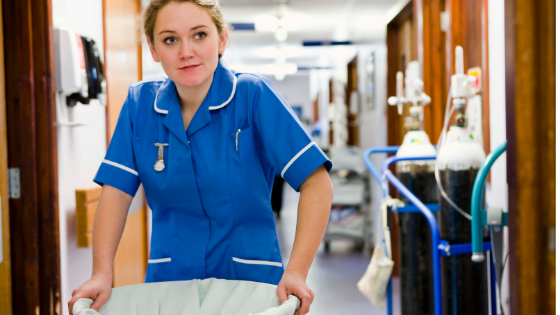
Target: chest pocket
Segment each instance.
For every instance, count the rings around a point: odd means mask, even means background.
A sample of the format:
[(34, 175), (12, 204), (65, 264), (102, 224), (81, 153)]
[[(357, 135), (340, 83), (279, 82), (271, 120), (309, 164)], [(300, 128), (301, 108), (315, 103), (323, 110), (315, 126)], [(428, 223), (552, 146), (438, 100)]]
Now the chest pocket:
[[(255, 128), (253, 125), (243, 130), (228, 133), (228, 176), (234, 195), (238, 193), (244, 194), (249, 193), (259, 193), (265, 196), (269, 193), (266, 190), (267, 185), (262, 163), (261, 156), (262, 152), (257, 135), (255, 135)], [(250, 188), (252, 191), (245, 191)], [(254, 191), (256, 189), (259, 191)]]
[(241, 169), (246, 170), (250, 165), (255, 163), (257, 158), (257, 145), (255, 142), (254, 128), (255, 127), (251, 126), (245, 129), (238, 129), (237, 131), (229, 133), (228, 150), (229, 155), (230, 159), (234, 162), (235, 166)]

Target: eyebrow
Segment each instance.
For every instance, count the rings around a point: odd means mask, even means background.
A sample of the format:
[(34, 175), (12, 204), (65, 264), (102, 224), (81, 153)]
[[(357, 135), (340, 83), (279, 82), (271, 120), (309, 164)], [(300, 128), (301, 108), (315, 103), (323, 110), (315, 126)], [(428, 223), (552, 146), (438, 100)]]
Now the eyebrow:
[[(190, 29), (192, 30), (190, 31), (205, 27), (208, 28), (208, 26), (206, 25), (200, 25), (196, 26)], [(166, 33), (176, 33), (176, 31), (172, 30), (164, 30), (159, 33), (159, 34)]]

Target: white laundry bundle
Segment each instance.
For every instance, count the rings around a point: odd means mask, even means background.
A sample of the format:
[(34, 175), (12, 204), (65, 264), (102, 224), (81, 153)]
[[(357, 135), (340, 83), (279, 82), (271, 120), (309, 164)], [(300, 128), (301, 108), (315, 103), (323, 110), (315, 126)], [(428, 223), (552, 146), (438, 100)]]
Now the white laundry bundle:
[(92, 299), (79, 299), (73, 306), (73, 315), (160, 315), (289, 315), (293, 315), (300, 306), (300, 300), (294, 296), (289, 296), (288, 300), (281, 305), (276, 295), (277, 287), (269, 284), (245, 281), (224, 280), (211, 278), (203, 280), (161, 282), (141, 284), (121, 287), (113, 289), (111, 297), (107, 303), (97, 312), (88, 308), (94, 303)]
[[(400, 206), (404, 206), (403, 202), (397, 199), (386, 197), (381, 203), (379, 214), (377, 219), (376, 240), (376, 246), (372, 258), (364, 275), (357, 284), (359, 291), (370, 300), (375, 307), (381, 308), (385, 305), (387, 285), (390, 280), (394, 264), (391, 258), (391, 253), (390, 232), (387, 223), (387, 207), (392, 207), (396, 205)], [(385, 244), (388, 255), (383, 251), (382, 242), (382, 230), (384, 231), (385, 239)]]

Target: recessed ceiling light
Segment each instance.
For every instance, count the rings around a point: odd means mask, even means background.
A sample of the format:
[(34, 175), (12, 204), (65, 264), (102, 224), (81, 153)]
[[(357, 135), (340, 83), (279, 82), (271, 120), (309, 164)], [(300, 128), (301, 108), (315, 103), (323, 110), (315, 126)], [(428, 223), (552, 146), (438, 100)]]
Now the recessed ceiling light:
[(276, 40), (276, 41), (281, 42), (285, 42), (288, 36), (288, 32), (283, 27), (279, 27), (276, 31), (274, 36)]

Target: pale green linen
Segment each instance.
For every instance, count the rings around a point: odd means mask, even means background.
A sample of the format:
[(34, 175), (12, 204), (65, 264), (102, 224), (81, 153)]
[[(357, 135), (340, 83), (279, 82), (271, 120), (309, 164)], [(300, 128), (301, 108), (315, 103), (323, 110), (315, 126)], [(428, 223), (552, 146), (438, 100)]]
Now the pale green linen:
[(211, 278), (203, 280), (179, 281), (148, 283), (121, 287), (113, 289), (111, 297), (107, 303), (101, 308), (99, 313), (88, 308), (94, 303), (92, 299), (80, 299), (73, 305), (73, 315), (203, 315), (293, 315), (300, 305), (300, 300), (293, 296), (281, 306), (276, 295), (276, 286), (264, 283), (216, 279)]

